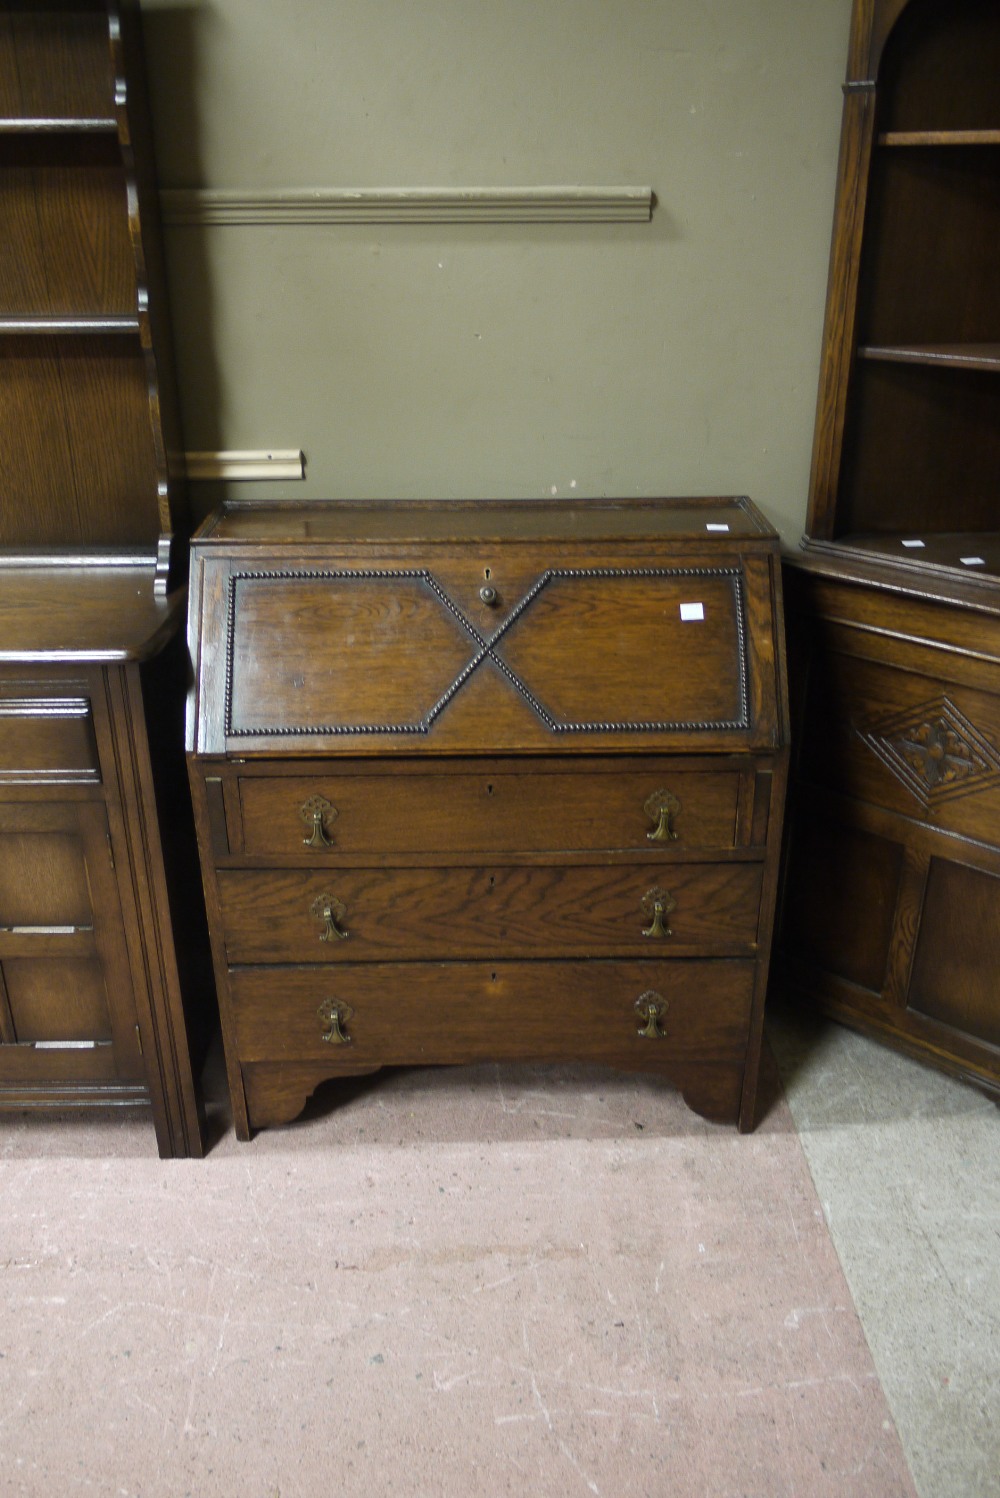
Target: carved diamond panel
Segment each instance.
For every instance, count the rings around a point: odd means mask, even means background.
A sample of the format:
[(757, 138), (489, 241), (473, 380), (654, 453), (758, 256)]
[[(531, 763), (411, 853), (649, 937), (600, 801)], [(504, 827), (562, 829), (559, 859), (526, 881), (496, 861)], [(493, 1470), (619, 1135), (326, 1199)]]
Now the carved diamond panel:
[(978, 792), (1000, 781), (1000, 754), (947, 697), (943, 696), (881, 721), (858, 733), (865, 743), (926, 809), (947, 800)]

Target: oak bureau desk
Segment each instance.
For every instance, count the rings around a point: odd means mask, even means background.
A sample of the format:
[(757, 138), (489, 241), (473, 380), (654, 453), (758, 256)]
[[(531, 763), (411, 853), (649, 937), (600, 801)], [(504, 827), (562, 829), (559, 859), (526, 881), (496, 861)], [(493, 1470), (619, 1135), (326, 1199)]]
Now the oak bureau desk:
[(224, 506), (193, 541), (189, 617), (194, 676), (188, 719), (188, 752), (237, 1135), (294, 1119), (320, 1081), (397, 1065), (515, 1061), (585, 1061), (662, 1074), (705, 1116), (752, 1128), (786, 775), (787, 713), (776, 535), (746, 498), (575, 502), (316, 502)]

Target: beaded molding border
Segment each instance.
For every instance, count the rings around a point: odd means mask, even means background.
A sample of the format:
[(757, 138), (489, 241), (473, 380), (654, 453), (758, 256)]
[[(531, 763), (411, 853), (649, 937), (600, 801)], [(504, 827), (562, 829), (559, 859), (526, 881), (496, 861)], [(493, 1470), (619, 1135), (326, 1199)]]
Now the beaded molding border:
[[(593, 734), (738, 731), (750, 728), (747, 674), (747, 644), (743, 579), (740, 567), (640, 568), (548, 568), (490, 636), (481, 633), (436, 581), (429, 569), (280, 569), (239, 571), (230, 576), (227, 616), (225, 699), (226, 738), (329, 737), (380, 735), (424, 735), (477, 668), (488, 658), (528, 704), (548, 730), (555, 734)], [(472, 658), (427, 712), (418, 721), (406, 723), (240, 725), (233, 725), (234, 655), (238, 587), (240, 583), (266, 581), (337, 580), (386, 581), (411, 578), (423, 582), (478, 646)], [(736, 719), (560, 721), (552, 714), (502, 658), (494, 652), (503, 637), (554, 579), (628, 579), (646, 577), (728, 577), (733, 581), (739, 669), (739, 715)]]

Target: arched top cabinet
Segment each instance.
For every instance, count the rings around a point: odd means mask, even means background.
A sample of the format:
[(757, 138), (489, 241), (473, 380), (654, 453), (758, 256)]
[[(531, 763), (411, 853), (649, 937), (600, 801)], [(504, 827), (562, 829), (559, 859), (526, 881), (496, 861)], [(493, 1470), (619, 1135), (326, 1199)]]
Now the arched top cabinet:
[(1000, 1094), (1000, 1012), (995, 977), (1000, 955), (1000, 750), (1000, 0), (856, 0), (849, 58), (806, 539), (786, 569), (796, 751), (779, 964), (784, 988), (802, 1001)]
[(1000, 5), (996, 0), (857, 0), (848, 72), (806, 543), (807, 550), (833, 546), (876, 568), (944, 569), (956, 591), (999, 585), (1000, 567), (1000, 91)]

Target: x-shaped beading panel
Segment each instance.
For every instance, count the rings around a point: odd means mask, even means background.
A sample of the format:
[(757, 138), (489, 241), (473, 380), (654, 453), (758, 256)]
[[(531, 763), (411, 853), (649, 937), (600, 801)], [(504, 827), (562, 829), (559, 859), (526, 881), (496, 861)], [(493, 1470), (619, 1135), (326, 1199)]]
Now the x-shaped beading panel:
[(547, 570), (491, 635), (486, 638), (448, 596), (428, 571), (422, 574), (429, 587), (477, 643), (479, 649), (477, 653), (433, 707), (423, 721), (425, 731), (485, 659), (489, 658), (550, 728), (556, 728), (556, 724), (523, 682), (494, 652), (498, 642), (546, 586), (555, 574)]
[[(230, 588), (226, 689), (226, 733), (233, 738), (282, 735), (337, 736), (352, 734), (424, 734), (477, 669), (488, 659), (519, 693), (549, 730), (555, 733), (592, 732), (662, 732), (686, 730), (741, 730), (749, 728), (746, 647), (742, 572), (738, 567), (640, 568), (548, 568), (492, 633), (485, 636), (443, 589), (428, 569), (351, 569), (242, 572), (232, 575)], [(232, 723), (233, 673), (237, 583), (245, 581), (285, 581), (308, 579), (390, 580), (420, 579), (478, 646), (472, 658), (421, 720), (403, 724), (359, 724), (291, 725), (235, 728)], [(644, 721), (563, 722), (554, 717), (496, 651), (499, 642), (551, 582), (557, 579), (620, 579), (682, 577), (730, 577), (733, 583), (738, 644), (740, 714), (737, 719), (688, 722)]]

